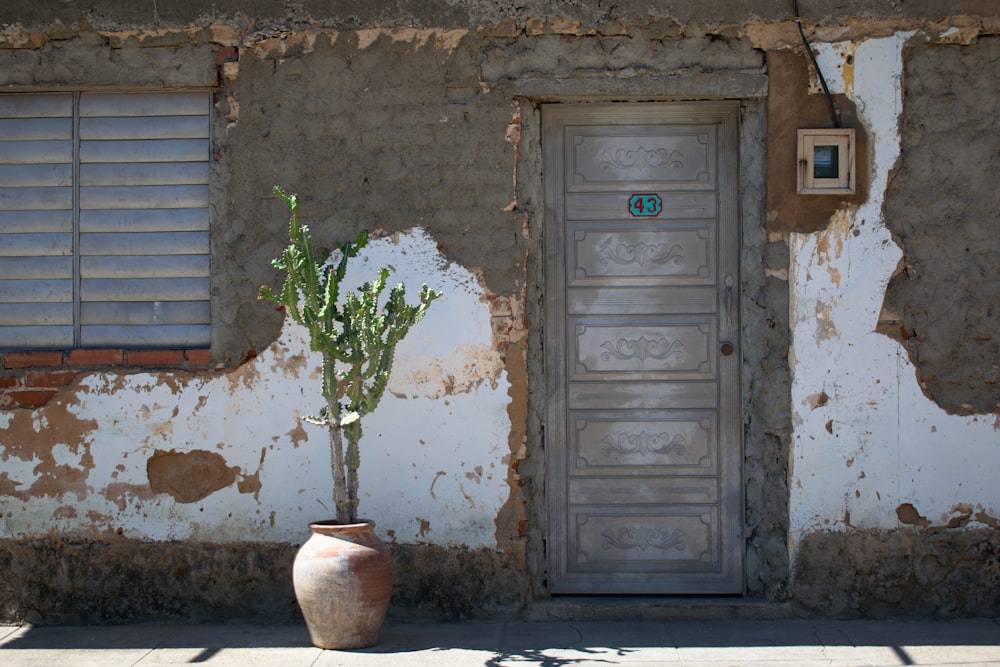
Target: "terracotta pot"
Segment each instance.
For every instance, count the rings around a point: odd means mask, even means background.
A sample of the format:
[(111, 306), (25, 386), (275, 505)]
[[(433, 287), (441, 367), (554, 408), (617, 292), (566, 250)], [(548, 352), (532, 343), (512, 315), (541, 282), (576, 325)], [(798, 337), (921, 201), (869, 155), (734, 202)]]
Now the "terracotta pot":
[(293, 568), (294, 589), (314, 646), (326, 649), (346, 649), (367, 647), (376, 644), (387, 611), (392, 585), (391, 563), (388, 548), (374, 533), (374, 522), (341, 525), (333, 521), (310, 523), (311, 536), (297, 553)]

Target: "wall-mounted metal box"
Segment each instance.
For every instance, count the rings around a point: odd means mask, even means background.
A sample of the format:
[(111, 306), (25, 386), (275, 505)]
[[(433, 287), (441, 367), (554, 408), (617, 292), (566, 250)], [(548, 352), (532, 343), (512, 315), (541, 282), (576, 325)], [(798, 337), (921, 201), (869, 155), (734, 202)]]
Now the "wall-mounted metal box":
[(855, 129), (798, 129), (798, 194), (812, 194), (823, 195), (836, 194), (847, 195), (855, 193)]

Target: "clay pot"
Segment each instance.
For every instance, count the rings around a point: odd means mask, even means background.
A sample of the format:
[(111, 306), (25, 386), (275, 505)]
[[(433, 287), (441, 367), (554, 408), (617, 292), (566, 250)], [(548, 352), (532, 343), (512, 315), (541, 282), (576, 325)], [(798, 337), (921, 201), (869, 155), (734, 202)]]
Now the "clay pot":
[(371, 646), (376, 643), (387, 611), (392, 585), (391, 563), (388, 548), (374, 533), (374, 522), (341, 525), (333, 521), (310, 523), (311, 536), (298, 552), (293, 565), (293, 581), (295, 593), (314, 645), (326, 649), (350, 649)]

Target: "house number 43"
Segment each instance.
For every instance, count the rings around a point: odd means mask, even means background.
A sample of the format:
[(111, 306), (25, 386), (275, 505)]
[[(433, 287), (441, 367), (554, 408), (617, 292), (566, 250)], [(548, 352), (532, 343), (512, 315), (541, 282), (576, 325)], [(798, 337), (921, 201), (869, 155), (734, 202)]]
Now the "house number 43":
[(655, 194), (634, 194), (629, 197), (628, 204), (629, 213), (634, 217), (656, 217), (662, 210), (662, 201), (659, 195)]

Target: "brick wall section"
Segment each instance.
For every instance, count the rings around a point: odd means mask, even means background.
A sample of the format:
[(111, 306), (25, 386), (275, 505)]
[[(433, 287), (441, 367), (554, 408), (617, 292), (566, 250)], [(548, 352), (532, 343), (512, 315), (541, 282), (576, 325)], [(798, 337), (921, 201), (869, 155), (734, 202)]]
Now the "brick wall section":
[(0, 409), (23, 408), (32, 409), (42, 407), (62, 388), (72, 383), (80, 372), (102, 370), (113, 368), (129, 369), (206, 370), (213, 367), (210, 350), (141, 350), (103, 349), (99, 350), (38, 351), (0, 353)]

